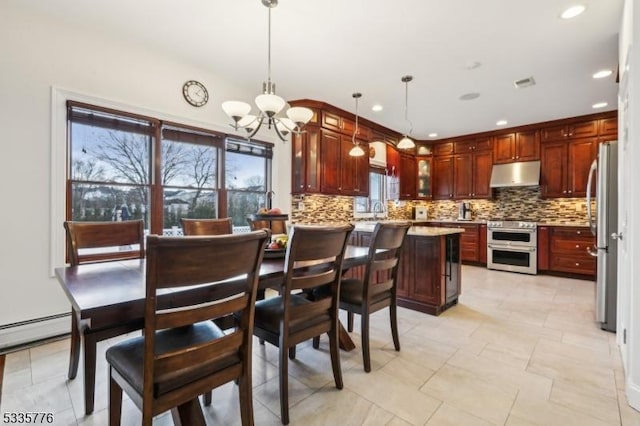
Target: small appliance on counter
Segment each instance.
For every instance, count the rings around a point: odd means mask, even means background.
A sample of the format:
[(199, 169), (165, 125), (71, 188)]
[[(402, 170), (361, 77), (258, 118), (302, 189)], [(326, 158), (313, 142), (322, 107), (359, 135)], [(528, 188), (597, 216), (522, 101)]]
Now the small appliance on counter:
[(457, 220), (471, 220), (471, 207), (469, 202), (460, 202), (458, 205), (458, 216)]
[(415, 220), (427, 220), (428, 218), (428, 208), (425, 206), (417, 206), (413, 208), (414, 215), (413, 215)]

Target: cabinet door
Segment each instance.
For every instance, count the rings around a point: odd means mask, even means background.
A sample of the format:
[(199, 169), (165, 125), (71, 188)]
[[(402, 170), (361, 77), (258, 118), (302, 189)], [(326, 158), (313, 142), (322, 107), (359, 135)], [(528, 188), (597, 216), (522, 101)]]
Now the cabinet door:
[(321, 166), (319, 152), (320, 154), (320, 128), (313, 126), (306, 126), (305, 133), (299, 134), (294, 134), (292, 138), (292, 193), (315, 193), (320, 192), (320, 180)]
[(418, 186), (417, 187), (417, 198), (431, 198), (432, 194), (431, 187), (431, 175), (432, 161), (430, 157), (420, 157), (416, 159), (417, 165)]
[(566, 197), (566, 165), (567, 147), (565, 142), (543, 143), (541, 149), (541, 193), (543, 197)]
[(616, 116), (611, 118), (603, 119), (599, 120), (599, 136), (610, 135), (617, 140), (618, 125), (618, 121)]
[(349, 155), (350, 150), (354, 147), (351, 137), (342, 135), (340, 143), (340, 156), (335, 166), (339, 169), (339, 184), (338, 189), (340, 194), (347, 195), (351, 195), (355, 194), (356, 182), (356, 178), (358, 158), (367, 158), (366, 156), (360, 157), (354, 157)]
[(540, 157), (540, 148), (539, 131), (529, 131), (527, 132), (519, 132), (516, 134), (515, 153), (515, 161), (527, 161), (538, 160)]
[(501, 135), (495, 137), (494, 142), (494, 151), (493, 160), (495, 164), (505, 163), (509, 163), (515, 161), (515, 135), (512, 133), (509, 134)]
[(417, 175), (415, 158), (413, 156), (405, 154), (400, 154), (400, 199), (412, 199), (416, 198), (416, 193)]
[(581, 139), (573, 140), (568, 144), (567, 163), (567, 197), (581, 197), (586, 196), (586, 188), (590, 167), (597, 154), (597, 138), (585, 138)]
[(467, 199), (472, 197), (473, 190), (472, 189), (472, 178), (473, 172), (472, 168), (473, 162), (473, 155), (471, 154), (454, 155), (454, 169), (453, 174), (454, 178), (453, 193), (453, 197), (457, 199)]
[(433, 157), (433, 199), (451, 199), (453, 196), (453, 156), (448, 156), (444, 157)]
[(597, 119), (592, 121), (583, 122), (579, 123), (575, 123), (568, 126), (568, 138), (575, 138), (597, 136), (598, 130), (598, 123)]
[(359, 196), (368, 196), (369, 192), (369, 166), (368, 143), (364, 141), (359, 141), (360, 146), (365, 150), (366, 155), (359, 157), (351, 157), (355, 159), (355, 180), (354, 195)]
[(399, 153), (392, 145), (388, 144), (386, 145), (387, 167), (387, 174), (391, 176), (398, 176), (400, 168), (400, 158)]
[(436, 155), (448, 155), (453, 154), (454, 150), (454, 144), (451, 142), (448, 142), (444, 143), (438, 143), (433, 145), (433, 154)]
[(340, 194), (340, 173), (341, 139), (340, 135), (334, 132), (322, 129), (321, 134), (321, 156), (322, 158), (321, 189), (324, 194)]
[(490, 183), (492, 167), (492, 151), (487, 151), (485, 152), (477, 152), (474, 154), (473, 167), (473, 191), (472, 196), (475, 198), (492, 198), (492, 191), (490, 187)]
[(568, 135), (568, 129), (566, 125), (556, 125), (541, 129), (541, 141), (564, 140)]
[(443, 287), (441, 272), (442, 268), (437, 264), (438, 260), (444, 261), (445, 257), (444, 250), (440, 250), (444, 237), (436, 237), (434, 238), (414, 238), (413, 249), (413, 261), (410, 270), (411, 276), (409, 294), (411, 298), (417, 301), (431, 304), (439, 306), (442, 299), (441, 294)]
[(478, 251), (479, 251), (478, 260), (480, 263), (487, 264), (487, 225), (482, 223), (479, 227)]
[(470, 224), (468, 225), (458, 225), (466, 231), (460, 235), (460, 248), (461, 252), (460, 255), (462, 261), (474, 262), (478, 262), (479, 258), (479, 225)]

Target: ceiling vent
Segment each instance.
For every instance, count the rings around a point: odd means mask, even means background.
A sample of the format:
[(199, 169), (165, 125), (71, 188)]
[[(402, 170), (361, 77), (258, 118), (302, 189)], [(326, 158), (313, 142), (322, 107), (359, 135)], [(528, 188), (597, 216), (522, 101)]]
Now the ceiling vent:
[(529, 77), (524, 79), (514, 81), (514, 86), (519, 89), (529, 87), (535, 85), (536, 83), (533, 77)]

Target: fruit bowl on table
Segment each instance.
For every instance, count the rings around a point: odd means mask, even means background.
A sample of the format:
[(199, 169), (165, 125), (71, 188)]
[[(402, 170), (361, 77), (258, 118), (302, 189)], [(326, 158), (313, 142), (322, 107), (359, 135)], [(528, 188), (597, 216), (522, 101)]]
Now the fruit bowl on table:
[(288, 214), (253, 214), (249, 216), (254, 220), (288, 220)]

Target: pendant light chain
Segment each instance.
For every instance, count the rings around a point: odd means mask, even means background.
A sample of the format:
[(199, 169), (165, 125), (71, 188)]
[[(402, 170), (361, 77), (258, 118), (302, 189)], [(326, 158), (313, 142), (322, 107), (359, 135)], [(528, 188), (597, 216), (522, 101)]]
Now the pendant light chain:
[(267, 63), (268, 63), (267, 83), (267, 87), (265, 91), (267, 93), (272, 93), (271, 86), (272, 86), (271, 81), (271, 7), (269, 7), (268, 10), (268, 59)]

